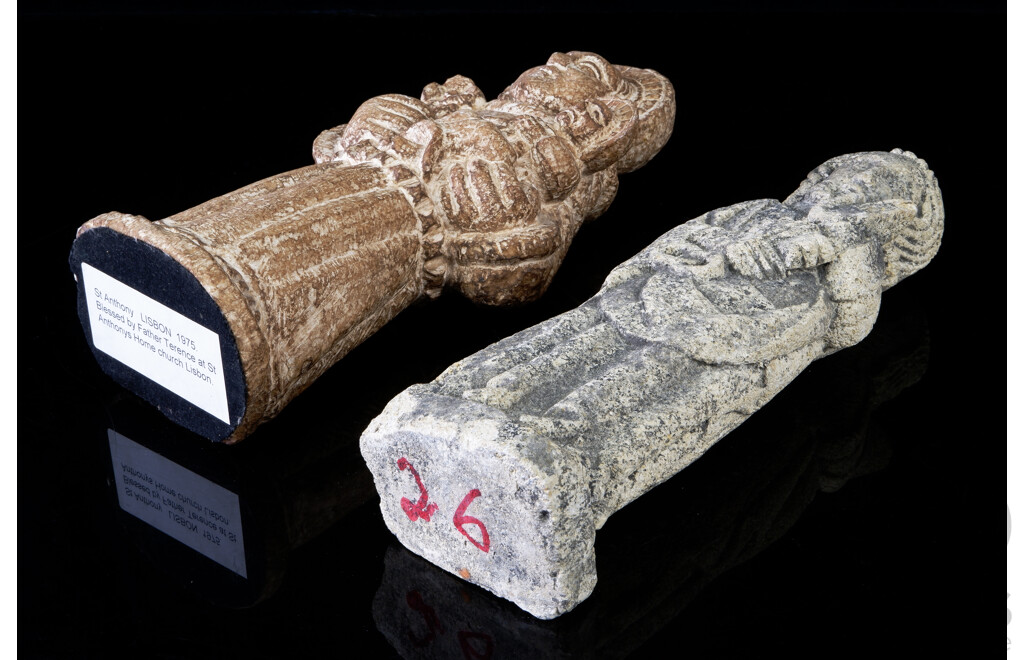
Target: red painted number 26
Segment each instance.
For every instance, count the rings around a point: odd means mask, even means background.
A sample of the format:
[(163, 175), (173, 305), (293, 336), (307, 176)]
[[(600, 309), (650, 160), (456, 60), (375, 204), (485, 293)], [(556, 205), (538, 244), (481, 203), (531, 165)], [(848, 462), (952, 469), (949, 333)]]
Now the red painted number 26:
[[(466, 511), (474, 499), (481, 495), (480, 490), (475, 488), (468, 492), (456, 509), (452, 521), (456, 529), (463, 535), (475, 546), (484, 552), (489, 552), (490, 544), (489, 534), (483, 522), (470, 515), (466, 515)], [(420, 519), (429, 522), (433, 513), (437, 511), (438, 507), (437, 503), (430, 503), (428, 492), (418, 473), (410, 462), (404, 456), (396, 461), (400, 471), (408, 470), (412, 475), (420, 492), (420, 496), (415, 503), (404, 496), (401, 500), (401, 507), (411, 522)], [(478, 528), (481, 540), (477, 540), (466, 529), (466, 525), (473, 525)]]

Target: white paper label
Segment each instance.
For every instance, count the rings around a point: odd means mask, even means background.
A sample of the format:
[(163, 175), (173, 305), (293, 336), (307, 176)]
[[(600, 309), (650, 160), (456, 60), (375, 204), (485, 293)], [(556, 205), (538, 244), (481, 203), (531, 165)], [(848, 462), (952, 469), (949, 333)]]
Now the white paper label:
[(217, 334), (90, 265), (82, 262), (83, 285), (86, 293), (93, 343), (95, 347), (226, 423), (230, 423), (219, 338)]
[(237, 495), (123, 436), (112, 429), (108, 429), (109, 444), (119, 503), (121, 509), (241, 576), (247, 578), (239, 503)]

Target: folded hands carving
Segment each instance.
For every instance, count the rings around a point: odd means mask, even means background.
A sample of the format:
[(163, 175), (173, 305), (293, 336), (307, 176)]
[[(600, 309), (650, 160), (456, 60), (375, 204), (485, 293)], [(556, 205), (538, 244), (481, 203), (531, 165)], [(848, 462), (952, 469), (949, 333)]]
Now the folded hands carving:
[(674, 116), (674, 92), (668, 80), (653, 71), (616, 66), (591, 53), (555, 53), (546, 65), (529, 70), (494, 100), (487, 102), (474, 83), (461, 75), (427, 86), (419, 99), (400, 95), (379, 95), (363, 104), (348, 123), (322, 133), (313, 146), (317, 162), (373, 163), (387, 168), (393, 180), (407, 193), (419, 214), (424, 238), (424, 290), (435, 296), (446, 283), (457, 287), (473, 299), (494, 304), (532, 300), (544, 292), (582, 221), (601, 215), (615, 196), (618, 172), (632, 171), (649, 160), (668, 140)]

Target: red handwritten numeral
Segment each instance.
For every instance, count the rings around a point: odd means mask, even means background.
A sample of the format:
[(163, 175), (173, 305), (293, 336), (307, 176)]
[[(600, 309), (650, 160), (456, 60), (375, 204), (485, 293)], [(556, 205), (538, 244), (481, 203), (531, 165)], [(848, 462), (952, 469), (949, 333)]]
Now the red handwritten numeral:
[[(472, 489), (463, 499), (457, 508), (453, 517), (453, 524), (471, 543), (484, 552), (489, 552), (490, 540), (488, 532), (484, 524), (478, 519), (472, 516), (465, 515), (466, 510), (474, 499), (482, 494), (479, 489)], [(401, 498), (401, 506), (411, 522), (420, 519), (430, 522), (431, 517), (438, 509), (438, 504), (429, 502), (428, 492), (415, 468), (406, 457), (400, 457), (396, 463), (400, 471), (408, 470), (412, 475), (420, 492), (420, 498), (414, 503), (406, 497)], [(479, 542), (465, 530), (465, 525), (476, 525), (479, 529), (482, 538)]]
[(411, 472), (420, 491), (420, 496), (417, 502), (414, 503), (404, 496), (401, 500), (401, 506), (411, 522), (420, 518), (429, 523), (431, 517), (438, 507), (436, 503), (428, 503), (428, 493), (418, 473), (411, 463), (404, 456), (396, 461), (400, 471), (408, 469)]
[(444, 634), (445, 629), (434, 609), (427, 604), (418, 591), (414, 590), (407, 593), (406, 598), (407, 605), (412, 609), (420, 613), (427, 627), (427, 634), (421, 638), (416, 638), (413, 634), (411, 630), (407, 631), (409, 637), (416, 647), (423, 647), (435, 638), (435, 631)]
[[(489, 551), (490, 543), (489, 535), (486, 528), (482, 522), (473, 516), (464, 515), (466, 510), (472, 501), (477, 497), (481, 495), (480, 489), (473, 489), (465, 496), (456, 511), (453, 517), (453, 523), (458, 530), (472, 543), (485, 553)], [(479, 529), (482, 535), (482, 543), (476, 541), (463, 527), (469, 524), (476, 525)]]

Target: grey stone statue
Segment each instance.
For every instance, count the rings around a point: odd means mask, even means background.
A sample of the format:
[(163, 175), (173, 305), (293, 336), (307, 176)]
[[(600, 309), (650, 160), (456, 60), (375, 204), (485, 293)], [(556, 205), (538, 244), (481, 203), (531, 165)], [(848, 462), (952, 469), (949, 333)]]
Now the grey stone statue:
[(553, 618), (571, 609), (590, 594), (596, 582), (594, 535), (612, 513), (684, 468), (781, 390), (814, 360), (860, 341), (872, 329), (883, 291), (926, 265), (939, 249), (944, 215), (938, 183), (926, 164), (908, 151), (840, 155), (819, 167), (783, 202), (759, 199), (712, 211), (671, 230), (611, 273), (597, 295), (576, 309), (503, 340), (451, 366), (431, 384), (412, 386), (393, 400), (363, 434), (360, 448), (374, 476), (386, 524), (406, 547), (443, 568), (508, 599), (539, 618)]

